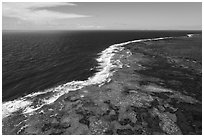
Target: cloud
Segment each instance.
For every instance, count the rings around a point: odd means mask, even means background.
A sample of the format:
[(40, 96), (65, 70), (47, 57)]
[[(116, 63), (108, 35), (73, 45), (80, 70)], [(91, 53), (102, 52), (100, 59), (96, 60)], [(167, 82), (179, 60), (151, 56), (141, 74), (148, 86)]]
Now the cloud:
[(106, 27), (99, 25), (85, 25), (79, 24), (78, 23), (77, 28), (82, 29), (102, 29)]
[(31, 22), (37, 24), (45, 24), (58, 21), (59, 20), (75, 18), (91, 17), (90, 16), (78, 14), (70, 13), (64, 13), (55, 11), (47, 10), (46, 8), (52, 7), (65, 6), (76, 6), (75, 4), (71, 3), (53, 2), (41, 3), (43, 2), (37, 3), (33, 3), (29, 2), (29, 3), (24, 2), (18, 3), (8, 2), (10, 3), (3, 3), (2, 14), (5, 17), (11, 17), (19, 19), (24, 21)]

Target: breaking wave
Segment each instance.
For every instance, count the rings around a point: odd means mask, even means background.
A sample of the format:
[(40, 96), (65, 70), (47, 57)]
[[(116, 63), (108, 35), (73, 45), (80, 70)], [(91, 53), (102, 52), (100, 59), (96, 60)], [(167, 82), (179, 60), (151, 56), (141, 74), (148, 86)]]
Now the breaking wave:
[(11, 101), (3, 102), (2, 107), (2, 118), (4, 118), (10, 115), (15, 112), (19, 111), (20, 110), (24, 114), (31, 114), (35, 111), (39, 109), (43, 106), (55, 102), (58, 98), (64, 94), (69, 92), (70, 91), (74, 91), (82, 88), (89, 85), (99, 84), (99, 86), (103, 85), (106, 82), (110, 82), (110, 78), (113, 74), (115, 72), (111, 70), (113, 70), (122, 67), (120, 62), (117, 61), (119, 60), (114, 60), (113, 57), (116, 53), (123, 50), (124, 48), (123, 46), (127, 44), (138, 42), (147, 41), (152, 41), (164, 39), (169, 39), (174, 37), (162, 37), (164, 38), (143, 39), (130, 41), (118, 44), (116, 44), (112, 45), (100, 53), (99, 52), (99, 57), (96, 59), (99, 65), (99, 67), (97, 67), (98, 71), (94, 76), (88, 78), (87, 80), (83, 81), (74, 81), (63, 84), (56, 87), (33, 93), (27, 95), (18, 99)]

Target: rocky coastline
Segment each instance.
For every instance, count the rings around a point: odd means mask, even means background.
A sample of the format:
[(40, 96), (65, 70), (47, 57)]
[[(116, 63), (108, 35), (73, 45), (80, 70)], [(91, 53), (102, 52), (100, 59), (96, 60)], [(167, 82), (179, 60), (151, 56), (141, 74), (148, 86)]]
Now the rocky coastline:
[[(111, 135), (115, 134), (122, 135), (130, 135), (137, 134), (149, 135), (154, 134), (154, 135), (167, 134), (171, 135), (192, 134), (202, 134), (202, 61), (198, 59), (199, 55), (191, 56), (188, 45), (197, 44), (196, 42), (201, 40), (201, 38), (195, 37), (181, 37), (177, 38), (165, 39), (158, 40), (137, 42), (124, 45), (124, 49), (118, 52), (113, 56), (113, 60), (117, 60), (121, 64), (121, 68), (113, 69), (113, 75), (106, 83), (87, 86), (75, 91), (71, 91), (63, 95), (52, 104), (46, 105), (31, 114), (24, 114), (19, 111), (3, 119), (3, 126), (2, 131), (4, 135), (9, 134), (24, 134), (46, 135), (50, 134), (61, 135), (69, 134), (76, 135), (85, 135), (89, 134), (94, 135)], [(181, 47), (180, 49), (173, 49), (174, 46)], [(178, 50), (183, 50), (183, 53), (179, 53)]]

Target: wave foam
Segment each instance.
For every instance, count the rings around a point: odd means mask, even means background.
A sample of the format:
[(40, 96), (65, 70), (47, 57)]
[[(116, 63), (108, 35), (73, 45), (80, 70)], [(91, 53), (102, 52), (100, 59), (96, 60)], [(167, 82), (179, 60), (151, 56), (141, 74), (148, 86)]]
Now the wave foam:
[(86, 86), (96, 84), (100, 84), (99, 86), (103, 85), (105, 82), (109, 82), (110, 81), (110, 77), (113, 75), (114, 71), (110, 71), (118, 68), (122, 68), (122, 63), (118, 60), (114, 60), (113, 57), (116, 53), (123, 50), (125, 48), (121, 46), (123, 46), (131, 43), (155, 40), (168, 39), (173, 37), (162, 37), (164, 38), (145, 39), (135, 40), (117, 44), (112, 45), (97, 55), (100, 57), (96, 59), (99, 65), (98, 70), (98, 72), (93, 76), (84, 81), (74, 81), (63, 84), (56, 87), (47, 89), (43, 91), (33, 93), (20, 98), (12, 101), (4, 102), (2, 105), (2, 118), (4, 118), (19, 110), (23, 110), (23, 114), (29, 114), (39, 109), (45, 105), (50, 104), (54, 102), (61, 96), (66, 93), (80, 89)]
[(199, 37), (201, 35), (199, 34), (187, 34), (187, 37)]

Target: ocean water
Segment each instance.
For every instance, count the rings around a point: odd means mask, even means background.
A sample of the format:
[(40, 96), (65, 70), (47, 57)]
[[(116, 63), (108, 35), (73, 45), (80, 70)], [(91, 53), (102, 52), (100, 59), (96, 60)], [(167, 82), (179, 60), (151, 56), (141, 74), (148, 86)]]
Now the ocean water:
[[(194, 33), (202, 33), (195, 31), (54, 31), (16, 32), (11, 31), (9, 32), (3, 32), (2, 64), (3, 68), (2, 77), (3, 112), (7, 115), (17, 110), (30, 106), (35, 98), (44, 102), (44, 104), (52, 102), (62, 95), (70, 90), (75, 90), (87, 85), (104, 82), (104, 80), (110, 76), (109, 72), (110, 68), (115, 66), (110, 66), (110, 60), (114, 52), (118, 50), (122, 50), (122, 48), (117, 48), (117, 43), (126, 44), (123, 42), (146, 39), (183, 36)], [(42, 98), (38, 95), (44, 94), (45, 95), (49, 93), (49, 99)], [(31, 110), (26, 109), (25, 112), (30, 112)], [(31, 109), (33, 110), (37, 109), (37, 107)]]

